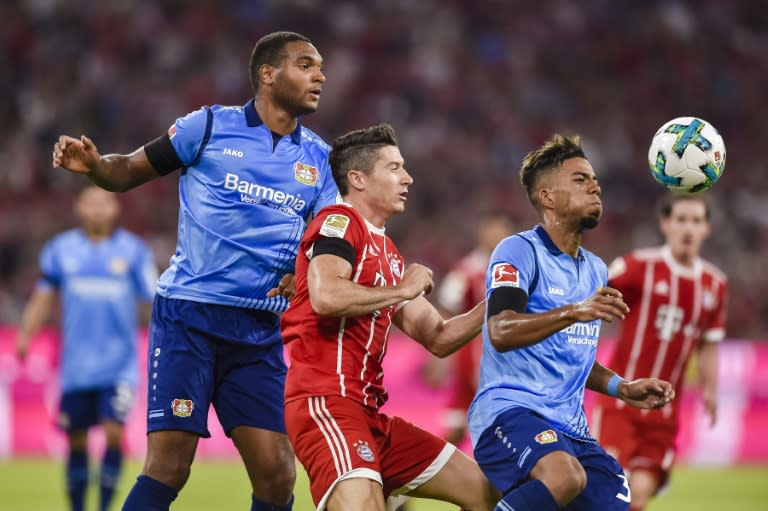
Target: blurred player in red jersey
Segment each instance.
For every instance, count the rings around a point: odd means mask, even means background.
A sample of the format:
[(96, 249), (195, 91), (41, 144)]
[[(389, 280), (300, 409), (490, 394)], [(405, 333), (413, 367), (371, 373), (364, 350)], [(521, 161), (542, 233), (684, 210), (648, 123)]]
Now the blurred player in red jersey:
[(379, 409), (387, 400), (382, 367), (389, 331), (393, 323), (437, 356), (448, 356), (479, 333), (485, 306), (481, 302), (467, 313), (445, 320), (423, 296), (433, 288), (432, 270), (416, 263), (405, 267), (403, 259), (383, 228), (387, 220), (404, 211), (412, 179), (405, 168), (393, 128), (384, 124), (345, 134), (334, 141), (329, 158), (333, 174), (344, 203), (323, 208), (303, 236), (296, 264), (296, 293), (281, 322), (283, 338), (287, 344), (291, 362), (286, 381), (286, 421), (289, 438), (310, 479), (312, 496), (318, 510), (346, 511), (353, 510), (384, 511), (386, 496), (402, 494), (450, 501), (467, 510), (491, 510), (499, 499), (477, 464), (447, 442), (401, 419), (381, 414)]
[[(449, 314), (459, 314), (470, 310), (477, 303), (484, 300), (486, 292), (485, 281), (488, 263), (491, 253), (501, 240), (512, 233), (512, 226), (504, 214), (494, 213), (484, 215), (478, 219), (476, 247), (451, 268), (437, 289), (437, 301), (440, 308)], [(450, 378), (452, 382), (451, 394), (444, 420), (446, 428), (445, 437), (449, 442), (459, 445), (466, 437), (467, 429), (467, 411), (477, 389), (479, 368), (482, 351), (482, 336), (478, 335), (470, 343), (448, 358), (443, 359), (431, 358), (425, 368), (425, 375), (431, 385), (442, 385)]]
[[(689, 358), (696, 347), (703, 403), (713, 426), (717, 417), (717, 345), (724, 338), (726, 314), (727, 279), (721, 271), (699, 257), (701, 245), (710, 232), (708, 203), (701, 196), (668, 196), (662, 203), (660, 225), (666, 243), (661, 247), (640, 249), (614, 261), (609, 268), (609, 285), (620, 290), (631, 311), (623, 323), (614, 355), (609, 365), (626, 378), (653, 377), (669, 380), (675, 388), (679, 387)], [(600, 396), (592, 415), (593, 432), (606, 450), (617, 458), (628, 473), (632, 495), (631, 510), (638, 511), (644, 509), (651, 497), (666, 483), (675, 453), (675, 438), (678, 427), (678, 400), (660, 410), (643, 410), (627, 407), (622, 401)]]

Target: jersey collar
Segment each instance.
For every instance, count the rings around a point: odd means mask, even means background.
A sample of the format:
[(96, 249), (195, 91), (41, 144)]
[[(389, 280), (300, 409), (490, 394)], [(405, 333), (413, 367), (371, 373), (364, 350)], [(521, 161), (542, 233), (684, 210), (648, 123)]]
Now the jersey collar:
[[(540, 225), (536, 225), (534, 232), (538, 235), (542, 242), (550, 253), (556, 256), (558, 256), (563, 253), (554, 243), (544, 228)], [(579, 246), (578, 253), (578, 259), (583, 261), (583, 249)]]
[[(248, 127), (256, 127), (262, 125), (263, 123), (258, 114), (255, 108), (255, 101), (252, 97), (243, 107)], [(289, 135), (295, 144), (300, 145), (301, 139), (301, 125), (298, 121), (295, 130)]]

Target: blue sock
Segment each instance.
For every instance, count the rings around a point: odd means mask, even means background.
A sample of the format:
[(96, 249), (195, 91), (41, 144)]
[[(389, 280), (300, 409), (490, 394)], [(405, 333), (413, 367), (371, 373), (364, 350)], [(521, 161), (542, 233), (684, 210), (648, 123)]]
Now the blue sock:
[(494, 511), (556, 511), (560, 508), (552, 495), (547, 488), (541, 481), (533, 479), (521, 485), (503, 496), (501, 500), (496, 506)]
[(122, 463), (123, 455), (121, 450), (117, 449), (107, 449), (103, 458), (100, 475), (100, 511), (107, 511), (117, 485), (119, 475)]
[(123, 505), (122, 511), (168, 511), (171, 503), (176, 497), (178, 492), (174, 489), (156, 480), (144, 475), (140, 475), (132, 488)]
[(293, 506), (294, 498), (292, 495), (290, 500), (287, 504), (283, 505), (279, 505), (267, 503), (263, 502), (259, 500), (254, 496), (252, 496), (252, 502), (251, 511), (291, 511)]
[(67, 461), (66, 470), (67, 490), (72, 511), (83, 511), (85, 496), (88, 480), (88, 464), (87, 453), (83, 451), (75, 451), (69, 453)]

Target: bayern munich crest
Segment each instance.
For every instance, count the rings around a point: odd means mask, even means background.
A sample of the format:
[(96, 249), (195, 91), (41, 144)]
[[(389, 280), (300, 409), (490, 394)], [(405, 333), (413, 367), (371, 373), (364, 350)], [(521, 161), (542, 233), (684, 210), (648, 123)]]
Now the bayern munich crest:
[(375, 461), (375, 457), (373, 452), (366, 441), (359, 440), (353, 444), (357, 454), (362, 460), (371, 463)]
[(399, 278), (403, 277), (402, 276), (401, 266), (400, 261), (396, 258), (391, 256), (390, 261), (390, 266), (392, 274)]

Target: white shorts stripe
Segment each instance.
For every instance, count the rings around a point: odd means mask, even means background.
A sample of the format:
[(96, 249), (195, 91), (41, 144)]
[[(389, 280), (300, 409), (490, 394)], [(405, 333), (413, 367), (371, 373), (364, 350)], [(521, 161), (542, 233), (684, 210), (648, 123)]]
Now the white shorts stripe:
[(315, 401), (320, 398), (310, 397), (308, 400), (308, 406), (310, 415), (325, 438), (333, 459), (336, 471), (339, 476), (340, 476), (349, 469), (346, 467), (342, 466), (344, 460), (340, 460), (338, 454), (340, 450), (339, 441), (332, 433), (327, 430), (325, 422), (315, 410)]
[(330, 413), (326, 406), (325, 396), (319, 397), (319, 402), (323, 415), (330, 424), (331, 428), (336, 432), (341, 443), (342, 452), (340, 453), (348, 468), (345, 470), (347, 471), (352, 469), (352, 464), (348, 445), (342, 432), (338, 424)]

